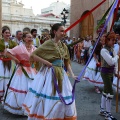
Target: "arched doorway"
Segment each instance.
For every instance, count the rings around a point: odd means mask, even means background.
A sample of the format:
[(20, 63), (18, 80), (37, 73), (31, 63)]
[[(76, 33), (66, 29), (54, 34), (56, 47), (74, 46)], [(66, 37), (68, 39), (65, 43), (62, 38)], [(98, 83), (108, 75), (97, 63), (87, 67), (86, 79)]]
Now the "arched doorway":
[(3, 25), (2, 30), (5, 29), (9, 30), (10, 32), (10, 28), (8, 26), (4, 26)]
[(30, 29), (29, 28), (25, 28), (24, 27), (23, 32), (30, 32)]
[[(93, 14), (91, 14), (83, 20), (80, 24), (80, 36), (82, 37), (86, 37), (88, 35), (92, 35), (93, 37), (94, 29), (94, 21)], [(84, 12), (83, 13), (81, 17), (90, 11), (88, 10), (87, 10)]]

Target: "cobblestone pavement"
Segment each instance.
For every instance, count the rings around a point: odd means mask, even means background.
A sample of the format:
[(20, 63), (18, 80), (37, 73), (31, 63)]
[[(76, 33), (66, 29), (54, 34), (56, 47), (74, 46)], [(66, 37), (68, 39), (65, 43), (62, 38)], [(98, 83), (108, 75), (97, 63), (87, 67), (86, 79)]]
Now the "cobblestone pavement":
[[(90, 85), (87, 81), (82, 81), (76, 85), (76, 93), (75, 91), (76, 99), (76, 103), (78, 118), (77, 120), (104, 120), (104, 117), (102, 117), (98, 115), (99, 111), (100, 102), (101, 94), (98, 94), (94, 92), (94, 87)], [(0, 105), (0, 120), (27, 120), (27, 117), (21, 116), (13, 115), (4, 110), (2, 105)], [(112, 104), (112, 112), (114, 116), (116, 116), (117, 119), (120, 120), (120, 93), (119, 96), (119, 111), (117, 114), (115, 111), (116, 106), (115, 105), (115, 96)], [(78, 64), (74, 62), (72, 62), (72, 67), (75, 74), (78, 75), (81, 70), (82, 70), (83, 66)], [(70, 81), (73, 83), (73, 80)], [(102, 88), (101, 89), (102, 91)]]

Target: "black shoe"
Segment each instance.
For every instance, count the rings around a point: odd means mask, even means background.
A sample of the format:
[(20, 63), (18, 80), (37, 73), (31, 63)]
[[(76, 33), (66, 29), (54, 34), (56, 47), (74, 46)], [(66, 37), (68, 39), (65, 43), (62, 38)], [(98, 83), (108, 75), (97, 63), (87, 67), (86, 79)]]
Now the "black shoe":
[(105, 119), (106, 120), (118, 120), (112, 116), (111, 113), (107, 113)]

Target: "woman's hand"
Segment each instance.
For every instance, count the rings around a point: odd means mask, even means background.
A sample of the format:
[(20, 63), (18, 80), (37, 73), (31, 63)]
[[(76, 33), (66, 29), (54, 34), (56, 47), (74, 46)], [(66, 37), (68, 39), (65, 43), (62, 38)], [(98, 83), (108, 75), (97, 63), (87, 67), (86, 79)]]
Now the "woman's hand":
[(47, 61), (46, 60), (45, 65), (47, 65), (48, 68), (52, 67), (52, 63), (51, 63)]
[(117, 55), (120, 56), (120, 50)]
[(99, 62), (97, 62), (96, 65), (97, 67), (101, 67), (101, 63)]
[(74, 80), (78, 80), (78, 76), (72, 75), (72, 77)]
[(16, 63), (16, 64), (20, 64), (20, 62), (17, 58), (14, 60)]
[(115, 73), (115, 78), (116, 76), (119, 80), (120, 79), (120, 75), (116, 74)]

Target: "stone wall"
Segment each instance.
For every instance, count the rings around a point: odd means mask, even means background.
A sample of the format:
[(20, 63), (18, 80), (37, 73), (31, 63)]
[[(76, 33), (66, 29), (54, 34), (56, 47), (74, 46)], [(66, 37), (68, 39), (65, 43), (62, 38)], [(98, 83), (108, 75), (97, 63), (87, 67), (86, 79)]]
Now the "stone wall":
[[(103, 0), (71, 0), (71, 13), (70, 17), (71, 16), (70, 20), (70, 24), (74, 24), (73, 23), (80, 18), (84, 11), (89, 10), (91, 10), (93, 8)], [(108, 7), (109, 3), (109, 1), (107, 0), (105, 3), (93, 12), (94, 21), (94, 25), (96, 28), (97, 23), (98, 19), (99, 21), (103, 15)], [(75, 27), (70, 30), (70, 36), (72, 37), (74, 36), (79, 37), (81, 32), (80, 29), (80, 24), (77, 24)], [(96, 31), (94, 33), (94, 37), (95, 37), (97, 36)]]

